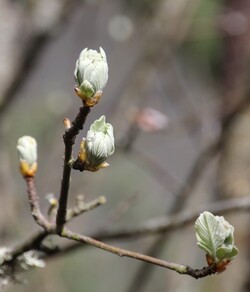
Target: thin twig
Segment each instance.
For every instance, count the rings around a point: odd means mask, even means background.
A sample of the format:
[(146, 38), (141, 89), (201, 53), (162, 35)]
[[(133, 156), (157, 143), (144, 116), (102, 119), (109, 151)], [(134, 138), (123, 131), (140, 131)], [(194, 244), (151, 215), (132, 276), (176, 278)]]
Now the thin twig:
[(27, 190), (29, 201), (31, 212), (32, 215), (37, 224), (44, 228), (45, 230), (49, 230), (51, 227), (51, 225), (44, 216), (41, 211), (39, 205), (39, 200), (36, 189), (34, 179), (34, 177), (27, 177), (25, 178), (27, 186)]
[(87, 236), (72, 232), (68, 230), (64, 229), (62, 232), (61, 236), (76, 241), (89, 244), (98, 248), (114, 254), (118, 255), (122, 257), (127, 257), (142, 261), (159, 266), (175, 271), (180, 274), (184, 274), (188, 275), (197, 279), (200, 278), (205, 277), (209, 275), (215, 274), (217, 272), (215, 266), (211, 266), (200, 269), (193, 269), (188, 266), (165, 261), (142, 254), (135, 252), (112, 246), (99, 241)]
[(15, 69), (13, 78), (7, 89), (3, 93), (1, 97), (0, 108), (0, 119), (4, 116), (3, 114), (7, 111), (14, 100), (18, 96), (18, 92), (24, 83), (30, 76), (30, 74), (35, 67), (37, 59), (39, 58), (43, 51), (46, 45), (53, 39), (55, 30), (57, 31), (57, 37), (61, 32), (65, 31), (61, 28), (65, 25), (75, 8), (79, 6), (79, 0), (70, 1), (66, 0), (65, 1), (61, 1), (62, 9), (60, 14), (54, 24), (46, 31), (42, 30), (35, 33), (31, 36), (28, 42), (26, 42), (26, 46), (23, 50), (22, 60), (20, 60), (20, 64), (15, 64)]
[(57, 227), (57, 231), (60, 233), (66, 221), (68, 194), (70, 183), (71, 165), (70, 167), (69, 162), (72, 156), (72, 148), (75, 142), (76, 135), (82, 130), (87, 116), (90, 111), (90, 107), (84, 106), (79, 109), (79, 112), (76, 118), (72, 123), (72, 126), (68, 129), (66, 129), (63, 138), (65, 146), (64, 163), (63, 171), (63, 175), (61, 183), (61, 187), (59, 201), (59, 205), (56, 220)]
[(66, 220), (67, 222), (80, 215), (86, 212), (94, 209), (106, 203), (106, 199), (104, 196), (100, 196), (100, 197), (91, 201), (87, 203), (83, 202), (80, 202), (77, 206), (73, 208), (68, 210)]

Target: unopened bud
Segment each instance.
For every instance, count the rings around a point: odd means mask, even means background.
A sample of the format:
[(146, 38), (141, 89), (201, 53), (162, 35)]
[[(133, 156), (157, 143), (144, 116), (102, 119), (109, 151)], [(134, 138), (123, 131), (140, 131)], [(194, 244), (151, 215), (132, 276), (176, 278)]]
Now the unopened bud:
[(82, 141), (81, 145), (81, 149), (79, 155), (80, 160), (86, 163), (86, 169), (92, 171), (96, 171), (100, 169), (108, 166), (106, 159), (113, 154), (115, 149), (114, 142), (113, 128), (111, 124), (105, 122), (105, 116), (103, 116), (97, 120), (91, 125), (90, 129), (87, 133), (87, 137)]
[(19, 139), (17, 145), (18, 156), (20, 165), (20, 170), (23, 176), (26, 177), (32, 177), (35, 175), (37, 168), (37, 145), (36, 140), (32, 137), (28, 136), (24, 136), (20, 138)]
[(97, 104), (102, 94), (103, 89), (107, 83), (108, 77), (108, 66), (105, 51), (100, 47), (100, 53), (95, 50), (85, 48), (81, 53), (76, 63), (74, 75), (77, 85), (75, 88), (77, 95), (84, 101), (87, 106), (92, 106)]

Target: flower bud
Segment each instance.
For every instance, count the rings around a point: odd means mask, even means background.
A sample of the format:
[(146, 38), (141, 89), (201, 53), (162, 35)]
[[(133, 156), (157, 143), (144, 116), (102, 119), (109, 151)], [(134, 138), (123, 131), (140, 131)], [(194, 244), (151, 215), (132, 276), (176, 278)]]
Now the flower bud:
[(102, 91), (106, 84), (108, 79), (108, 66), (104, 50), (100, 46), (100, 53), (95, 50), (85, 48), (81, 53), (76, 63), (74, 75), (77, 85), (75, 88), (77, 95), (84, 101), (87, 106), (92, 106), (98, 103), (102, 93)]
[(86, 163), (86, 169), (92, 171), (96, 171), (101, 168), (105, 168), (109, 165), (104, 161), (113, 154), (115, 149), (114, 142), (113, 128), (111, 124), (105, 122), (105, 116), (102, 116), (91, 125), (90, 129), (87, 133), (87, 137), (83, 141), (81, 144), (81, 150), (79, 154), (79, 158)]
[(24, 136), (18, 139), (17, 147), (18, 155), (20, 166), (20, 170), (23, 176), (26, 177), (32, 177), (35, 175), (37, 168), (37, 145), (36, 140), (32, 137), (28, 136)]

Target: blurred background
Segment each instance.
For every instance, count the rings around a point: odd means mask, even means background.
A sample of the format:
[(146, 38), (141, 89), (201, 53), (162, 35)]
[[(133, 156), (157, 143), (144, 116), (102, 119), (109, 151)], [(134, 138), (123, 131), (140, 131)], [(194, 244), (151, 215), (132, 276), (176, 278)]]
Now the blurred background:
[[(49, 205), (45, 198), (47, 193), (59, 194), (64, 149), (62, 141), (64, 117), (74, 119), (81, 104), (79, 99), (74, 93), (74, 66), (81, 50), (86, 47), (94, 49), (104, 48), (109, 62), (109, 80), (100, 103), (90, 112), (85, 129), (78, 138), (74, 152), (76, 156), (81, 139), (92, 122), (104, 114), (114, 127), (116, 140), (116, 152), (109, 160), (110, 168), (94, 173), (72, 172), (69, 206), (73, 205), (78, 194), (84, 194), (85, 200), (89, 201), (101, 195), (107, 196), (107, 204), (79, 217), (70, 224), (71, 229), (87, 234), (93, 234), (101, 229), (118, 230), (139, 225), (146, 220), (185, 210), (195, 210), (217, 200), (242, 197), (250, 195), (250, 134), (249, 80), (250, 0), (245, 0), (85, 0), (0, 0), (0, 123), (0, 246), (13, 246), (23, 241), (38, 229), (29, 212), (25, 183), (19, 174), (16, 156), (16, 141), (20, 136), (31, 135), (38, 140), (39, 168), (36, 180), (42, 208), (45, 213)], [(250, 262), (249, 245), (248, 214), (236, 213), (225, 217), (236, 229), (235, 238), (240, 254), (223, 274), (198, 280), (130, 259), (122, 258), (94, 248), (85, 246), (65, 255), (52, 258), (45, 269), (37, 269), (26, 273), (20, 277), (28, 280), (26, 284), (6, 287), (6, 291), (77, 292), (109, 291), (122, 292), (199, 291), (250, 291), (249, 280)], [(135, 240), (116, 240), (111, 244), (201, 269), (206, 264), (204, 253), (197, 248), (193, 225), (164, 235), (142, 237)], [(59, 241), (60, 246), (68, 242)]]

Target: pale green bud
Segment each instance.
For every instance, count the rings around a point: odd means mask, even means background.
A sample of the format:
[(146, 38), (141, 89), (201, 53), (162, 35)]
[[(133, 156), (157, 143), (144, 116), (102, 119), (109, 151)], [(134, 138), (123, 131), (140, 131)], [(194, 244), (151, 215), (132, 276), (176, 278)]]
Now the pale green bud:
[(37, 169), (37, 145), (36, 141), (33, 137), (29, 136), (24, 136), (20, 138), (19, 138), (17, 143), (17, 147), (18, 155), (20, 166), (20, 170), (24, 177), (25, 176), (34, 176), (35, 173)]
[(98, 93), (102, 91), (106, 84), (108, 79), (108, 66), (105, 51), (100, 47), (100, 53), (95, 50), (85, 48), (81, 53), (76, 63), (74, 75), (76, 83), (78, 87), (76, 91), (81, 98), (85, 100), (90, 99)]
[(238, 250), (234, 244), (234, 227), (227, 222), (222, 216), (215, 216), (209, 212), (205, 211), (199, 216), (195, 223), (195, 227), (198, 246), (202, 249), (205, 250), (209, 257), (212, 258), (212, 262), (219, 263), (226, 260), (230, 261), (238, 254)]
[(106, 164), (101, 166), (109, 156), (113, 154), (115, 149), (114, 142), (113, 128), (111, 124), (105, 122), (105, 116), (102, 116), (91, 125), (90, 129), (87, 133), (86, 140), (85, 138), (85, 143), (86, 159), (89, 166), (95, 168), (108, 166)]

